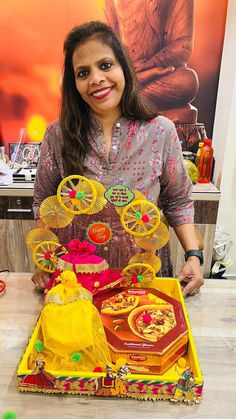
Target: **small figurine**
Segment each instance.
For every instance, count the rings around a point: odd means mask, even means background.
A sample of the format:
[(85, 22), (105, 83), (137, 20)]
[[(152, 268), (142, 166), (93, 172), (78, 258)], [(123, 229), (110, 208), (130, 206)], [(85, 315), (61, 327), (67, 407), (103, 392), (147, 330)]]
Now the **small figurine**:
[(194, 377), (192, 373), (191, 367), (189, 367), (182, 372), (182, 374), (179, 374), (177, 370), (177, 372), (181, 377), (178, 381), (175, 391), (174, 396), (171, 400), (172, 402), (176, 402), (181, 401), (184, 399), (187, 403), (191, 403), (194, 402), (194, 396), (192, 390), (192, 385), (193, 387), (195, 381)]
[(41, 388), (39, 389), (46, 388), (54, 388), (56, 377), (49, 373), (49, 372), (45, 371), (45, 360), (43, 356), (39, 355), (35, 360), (35, 368), (32, 372), (32, 373), (24, 377), (23, 382), (21, 383), (30, 385), (32, 387)]

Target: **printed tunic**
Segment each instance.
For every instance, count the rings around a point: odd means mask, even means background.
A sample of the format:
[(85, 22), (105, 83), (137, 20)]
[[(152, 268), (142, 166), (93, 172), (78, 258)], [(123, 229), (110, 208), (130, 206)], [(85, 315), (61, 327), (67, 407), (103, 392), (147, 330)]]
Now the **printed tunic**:
[[(170, 225), (175, 226), (187, 223), (193, 223), (193, 202), (191, 198), (192, 186), (186, 171), (182, 156), (181, 147), (174, 124), (164, 116), (159, 116), (150, 121), (132, 121), (122, 117), (113, 126), (110, 151), (108, 156), (106, 150), (103, 132), (98, 122), (92, 118), (89, 140), (91, 147), (84, 161), (84, 176), (102, 182), (106, 189), (118, 183), (122, 183), (131, 189), (135, 189), (143, 193), (147, 199), (161, 207)], [(98, 246), (96, 253), (105, 258), (109, 263), (110, 267), (125, 267), (132, 256), (142, 250), (135, 244), (132, 236), (123, 231), (120, 222), (120, 217), (111, 205), (94, 215), (76, 215), (69, 226), (55, 231), (61, 243), (65, 243), (74, 238), (86, 241), (86, 229), (91, 222), (98, 221), (106, 222), (112, 229), (113, 234), (112, 241), (102, 246)], [(40, 158), (35, 181), (34, 208), (35, 219), (39, 217), (39, 208), (42, 201), (48, 196), (55, 195), (60, 181), (67, 175), (66, 164), (63, 160), (62, 155), (63, 140), (59, 122), (55, 121), (48, 126), (41, 148)], [(159, 253), (162, 260), (162, 269), (158, 276), (170, 276), (172, 272), (168, 249), (166, 245)]]

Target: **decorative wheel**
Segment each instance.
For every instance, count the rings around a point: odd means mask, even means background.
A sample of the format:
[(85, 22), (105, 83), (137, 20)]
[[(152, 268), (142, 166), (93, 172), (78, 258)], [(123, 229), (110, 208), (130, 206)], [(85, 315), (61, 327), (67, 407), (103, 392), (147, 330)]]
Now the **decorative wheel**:
[(143, 249), (147, 250), (148, 251), (155, 251), (161, 249), (168, 242), (169, 238), (169, 230), (165, 224), (161, 222), (160, 223), (157, 229), (151, 234), (144, 237), (135, 237), (134, 239), (136, 244)]
[(161, 261), (159, 257), (152, 253), (139, 253), (135, 255), (129, 260), (129, 264), (139, 263), (151, 265), (151, 266), (155, 272), (155, 273), (159, 272), (159, 271), (161, 267)]
[(96, 189), (92, 181), (82, 176), (78, 175), (73, 175), (65, 178), (62, 181), (59, 185), (57, 190), (57, 194), (58, 200), (60, 204), (65, 210), (73, 214), (85, 214), (90, 213), (90, 211), (93, 207), (96, 201), (97, 194)]
[(56, 242), (58, 241), (58, 237), (50, 230), (46, 228), (37, 228), (32, 230), (27, 234), (26, 239), (26, 244), (28, 248), (32, 249), (43, 241), (52, 241)]
[[(145, 202), (146, 198), (145, 195), (143, 195), (140, 191), (136, 190), (132, 190), (132, 191), (134, 194), (134, 198), (132, 202), (137, 200), (144, 200)], [(115, 206), (116, 211), (120, 216), (124, 208), (123, 207), (119, 207)]]
[(124, 278), (123, 282), (122, 280), (122, 285), (128, 286), (132, 286), (141, 287), (145, 286), (149, 283), (155, 279), (155, 272), (153, 268), (148, 264), (144, 263), (134, 263), (127, 265), (122, 271), (122, 275)]
[(124, 208), (121, 214), (121, 223), (124, 229), (130, 234), (134, 236), (145, 236), (151, 234), (155, 230), (156, 230), (160, 222), (160, 213), (155, 205), (145, 200), (137, 200), (133, 201)]
[(32, 256), (35, 263), (41, 270), (48, 272), (54, 272), (56, 268), (56, 264), (58, 260), (63, 254), (67, 253), (67, 252), (66, 248), (60, 245), (59, 243), (51, 241), (46, 241), (39, 243), (33, 250)]
[(45, 224), (46, 226), (54, 228), (61, 228), (65, 227), (70, 224), (73, 219), (74, 215), (65, 210), (60, 204), (56, 195), (55, 195), (45, 199), (40, 206), (40, 217)]

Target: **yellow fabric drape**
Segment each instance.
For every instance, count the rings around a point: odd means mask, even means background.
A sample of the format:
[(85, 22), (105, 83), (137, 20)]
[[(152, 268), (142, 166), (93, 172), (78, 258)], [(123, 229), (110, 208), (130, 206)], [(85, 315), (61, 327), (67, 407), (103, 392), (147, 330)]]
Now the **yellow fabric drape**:
[[(94, 368), (99, 366), (103, 368), (112, 361), (111, 360), (105, 334), (100, 316), (96, 308), (91, 301), (92, 295), (79, 284), (74, 279), (74, 273), (70, 272), (67, 276), (64, 276), (65, 280), (53, 288), (47, 293), (43, 310), (40, 319), (40, 330), (38, 339), (42, 340), (44, 347), (42, 354), (45, 359), (45, 370), (57, 370), (92, 371)], [(74, 353), (78, 353), (82, 356), (79, 362), (74, 361), (70, 356)], [(37, 355), (36, 349), (29, 359), (30, 368), (32, 368), (32, 362)]]

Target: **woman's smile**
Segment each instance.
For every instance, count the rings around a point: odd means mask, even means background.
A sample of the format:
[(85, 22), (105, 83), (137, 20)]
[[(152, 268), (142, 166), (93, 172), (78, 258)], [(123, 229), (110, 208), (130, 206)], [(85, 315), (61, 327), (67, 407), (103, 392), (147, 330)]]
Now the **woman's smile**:
[(109, 87), (105, 88), (99, 89), (95, 91), (91, 94), (95, 99), (100, 100), (106, 97), (111, 93), (112, 89), (112, 87)]

